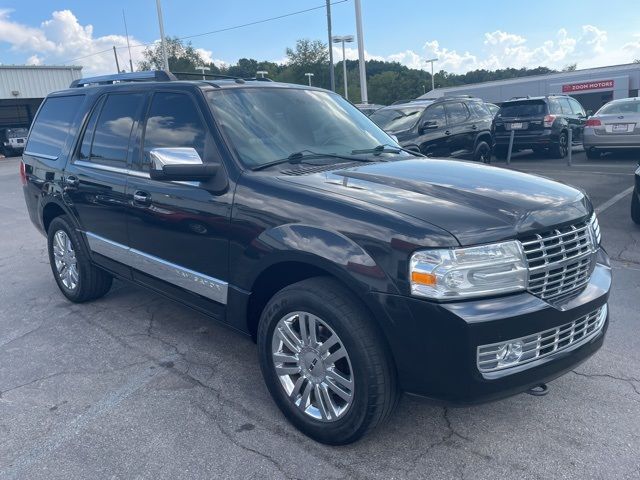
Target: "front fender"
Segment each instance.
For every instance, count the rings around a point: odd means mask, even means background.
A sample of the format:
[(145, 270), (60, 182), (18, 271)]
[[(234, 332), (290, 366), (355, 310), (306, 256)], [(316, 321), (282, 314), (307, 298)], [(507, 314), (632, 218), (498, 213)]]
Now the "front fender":
[(249, 290), (259, 275), (272, 265), (283, 262), (297, 262), (306, 263), (327, 271), (359, 291), (375, 291), (393, 293), (398, 293), (397, 288), (385, 272), (364, 249), (352, 240), (338, 232), (303, 224), (285, 224), (262, 232), (250, 245), (245, 252), (246, 256), (257, 260), (250, 276), (246, 279), (248, 284), (245, 288)]

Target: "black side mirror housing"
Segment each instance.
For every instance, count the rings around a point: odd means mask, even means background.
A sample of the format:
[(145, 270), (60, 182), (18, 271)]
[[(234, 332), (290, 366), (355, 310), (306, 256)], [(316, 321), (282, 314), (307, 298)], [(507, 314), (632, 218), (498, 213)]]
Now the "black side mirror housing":
[(220, 165), (214, 164), (170, 164), (162, 166), (162, 169), (150, 169), (150, 178), (155, 180), (168, 181), (204, 181), (216, 176)]
[(431, 130), (439, 128), (439, 125), (434, 121), (427, 120), (422, 122), (419, 128), (419, 133), (421, 134), (425, 132), (427, 130)]

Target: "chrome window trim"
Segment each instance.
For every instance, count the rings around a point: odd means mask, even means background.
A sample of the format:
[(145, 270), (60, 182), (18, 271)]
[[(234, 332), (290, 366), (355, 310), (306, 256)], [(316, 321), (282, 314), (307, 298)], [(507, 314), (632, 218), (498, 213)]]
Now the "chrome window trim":
[(49, 160), (57, 160), (60, 156), (56, 156), (39, 153), (30, 151), (24, 151), (23, 154), (32, 156), (42, 158)]
[(106, 171), (114, 173), (118, 173), (145, 178), (150, 178), (150, 175), (147, 173), (129, 169), (125, 168), (111, 166), (94, 163), (81, 160), (77, 160), (72, 164), (84, 167), (89, 168)]
[(228, 283), (193, 270), (175, 264), (133, 248), (123, 245), (90, 232), (85, 232), (91, 251), (100, 254), (167, 282), (225, 305), (227, 304), (228, 288)]

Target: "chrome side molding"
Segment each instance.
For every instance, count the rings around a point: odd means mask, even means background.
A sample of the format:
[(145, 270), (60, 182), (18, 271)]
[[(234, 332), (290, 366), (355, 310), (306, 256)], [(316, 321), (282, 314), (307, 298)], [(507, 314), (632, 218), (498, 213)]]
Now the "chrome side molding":
[(223, 281), (169, 262), (157, 257), (110, 240), (90, 232), (85, 232), (87, 237), (90, 249), (94, 252), (122, 263), (142, 272), (220, 303), (226, 305), (228, 293), (228, 283)]

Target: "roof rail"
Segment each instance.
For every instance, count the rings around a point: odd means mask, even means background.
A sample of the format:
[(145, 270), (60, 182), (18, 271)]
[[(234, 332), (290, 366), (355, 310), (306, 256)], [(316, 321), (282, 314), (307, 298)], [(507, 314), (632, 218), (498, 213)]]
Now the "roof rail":
[(70, 84), (70, 88), (76, 88), (91, 85), (104, 85), (122, 82), (140, 82), (163, 81), (175, 81), (176, 77), (172, 73), (164, 71), (142, 71), (140, 72), (121, 73), (117, 74), (83, 78), (75, 80)]
[(212, 79), (223, 79), (234, 80), (240, 83), (247, 81), (258, 81), (273, 82), (273, 80), (268, 78), (246, 77), (241, 77), (222, 74), (211, 73), (191, 72), (172, 72), (177, 76), (183, 76), (196, 77), (199, 79), (204, 76), (203, 80)]

